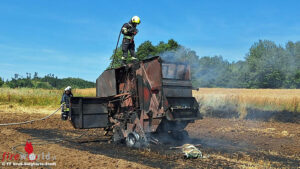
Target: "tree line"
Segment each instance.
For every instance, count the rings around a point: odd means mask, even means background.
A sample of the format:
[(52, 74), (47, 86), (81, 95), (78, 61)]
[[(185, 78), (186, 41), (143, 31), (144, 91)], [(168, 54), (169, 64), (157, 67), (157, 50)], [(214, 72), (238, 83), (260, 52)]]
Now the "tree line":
[(95, 83), (94, 82), (90, 82), (79, 78), (64, 78), (60, 79), (56, 76), (53, 74), (48, 74), (43, 77), (39, 77), (37, 72), (36, 71), (32, 77), (31, 73), (26, 73), (26, 77), (20, 76), (22, 75), (16, 74), (14, 76), (11, 80), (7, 80), (5, 83), (0, 77), (0, 87), (2, 86), (6, 87), (15, 88), (19, 88), (23, 87), (30, 88), (34, 88), (53, 89), (62, 89), (66, 87), (67, 86), (72, 86), (72, 88), (91, 88), (95, 87)]
[[(245, 57), (245, 60), (241, 60), (236, 62), (231, 62), (224, 60), (222, 56), (215, 56), (211, 57), (207, 56), (199, 57), (196, 52), (179, 44), (175, 40), (171, 39), (166, 43), (162, 42), (154, 46), (150, 41), (146, 41), (139, 46), (136, 53), (139, 60), (158, 55), (169, 62), (171, 61), (187, 63), (191, 65), (192, 81), (194, 87), (214, 87), (237, 88), (300, 88), (300, 42), (287, 42), (284, 46), (278, 45), (271, 41), (267, 40), (260, 40), (252, 45)], [(118, 67), (120, 64), (122, 53), (121, 48), (117, 48), (116, 54), (111, 55), (111, 61), (110, 68)]]
[[(226, 61), (222, 56), (207, 56), (199, 57), (196, 52), (179, 44), (175, 40), (171, 39), (166, 43), (160, 41), (157, 45), (153, 45), (150, 41), (146, 41), (138, 46), (136, 54), (138, 59), (141, 60), (154, 56), (161, 56), (163, 60), (186, 63), (191, 65), (192, 81), (194, 87), (214, 87), (237, 88), (300, 88), (300, 42), (287, 42), (284, 46), (278, 45), (271, 41), (267, 40), (260, 40), (252, 45), (246, 55), (244, 60), (233, 62)], [(43, 77), (39, 77), (37, 72), (35, 72), (32, 77), (31, 73), (26, 73), (26, 77), (23, 77), (17, 74), (10, 80), (5, 82), (1, 77), (0, 80), (0, 87), (3, 86), (14, 88), (20, 87), (39, 88), (43, 88), (50, 89), (55, 88), (60, 89), (69, 85), (76, 88), (86, 88), (95, 87), (95, 83), (86, 81), (79, 78), (67, 78), (59, 79), (53, 74), (49, 74)], [(119, 67), (121, 64), (122, 51), (120, 46), (115, 53), (111, 57), (111, 61), (109, 68)], [(128, 58), (128, 62), (130, 62), (130, 58)]]

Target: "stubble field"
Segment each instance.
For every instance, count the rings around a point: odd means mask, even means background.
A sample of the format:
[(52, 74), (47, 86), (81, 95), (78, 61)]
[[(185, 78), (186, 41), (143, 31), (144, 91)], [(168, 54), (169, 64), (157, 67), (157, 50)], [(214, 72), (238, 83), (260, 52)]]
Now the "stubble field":
[[(201, 112), (205, 115), (204, 119), (188, 125), (186, 129), (191, 137), (179, 143), (167, 145), (153, 145), (148, 149), (131, 149), (123, 145), (118, 145), (108, 142), (109, 138), (105, 137), (101, 129), (79, 130), (73, 129), (69, 122), (60, 121), (60, 115), (55, 115), (44, 121), (39, 121), (31, 124), (12, 126), (0, 126), (0, 159), (4, 152), (17, 153), (13, 148), (25, 154), (24, 145), (16, 146), (20, 144), (25, 144), (27, 139), (32, 139), (35, 154), (48, 153), (55, 156), (57, 166), (48, 168), (219, 168), (268, 168), (273, 167), (298, 168), (300, 161), (300, 135), (299, 112), (300, 90), (261, 90), (239, 89), (200, 89), (192, 92), (201, 106)], [(0, 89), (0, 123), (16, 122), (40, 118), (52, 112), (58, 107), (62, 91), (58, 90), (23, 89)], [(175, 144), (180, 145), (187, 142), (200, 145), (200, 149), (207, 158), (185, 160), (179, 151), (168, 149)], [(95, 89), (73, 90), (75, 96), (95, 96)], [(42, 158), (39, 162), (45, 162)], [(3, 161), (12, 161), (8, 159)]]

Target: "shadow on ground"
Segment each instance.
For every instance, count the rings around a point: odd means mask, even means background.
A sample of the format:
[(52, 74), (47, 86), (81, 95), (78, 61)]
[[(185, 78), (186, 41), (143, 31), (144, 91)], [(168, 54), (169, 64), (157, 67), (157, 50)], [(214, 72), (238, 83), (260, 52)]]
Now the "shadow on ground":
[[(74, 130), (67, 130), (63, 131), (55, 129), (18, 129), (19, 132), (31, 135), (32, 137), (45, 141), (51, 139), (57, 138), (68, 141), (59, 142), (56, 144), (69, 148), (76, 149), (84, 151), (88, 151), (90, 153), (103, 155), (114, 158), (118, 158), (134, 162), (153, 167), (164, 168), (173, 168), (176, 164), (171, 161), (165, 161), (160, 158), (154, 156), (153, 158), (149, 158), (149, 153), (145, 150), (131, 149), (122, 144), (118, 145), (119, 144), (108, 143), (109, 138), (103, 136), (103, 135), (93, 139), (87, 138), (86, 136), (79, 139), (75, 137), (67, 136), (71, 134), (69, 133), (74, 133)], [(81, 131), (77, 132), (78, 136), (79, 135), (85, 132), (81, 130)]]
[[(247, 108), (246, 110), (247, 114), (242, 118), (249, 120), (269, 121), (278, 122), (279, 122), (300, 123), (300, 112), (293, 112), (285, 110), (281, 111), (272, 111), (262, 110), (254, 108)], [(217, 108), (211, 107), (206, 108), (204, 116), (208, 117), (225, 118), (240, 118), (241, 115), (235, 106), (222, 106)]]
[[(83, 137), (79, 139), (75, 139), (69, 135), (75, 133), (79, 135), (86, 132), (81, 130), (63, 130), (65, 131), (54, 129), (18, 129), (19, 132), (31, 135), (32, 137), (46, 141), (50, 138), (59, 138), (67, 141), (56, 143), (65, 147), (89, 152), (90, 153), (104, 155), (113, 158), (117, 158), (146, 165), (151, 167), (166, 168), (173, 168), (178, 167), (178, 160), (184, 163), (184, 168), (217, 167), (221, 167), (223, 168), (237, 166), (236, 162), (229, 161), (225, 159), (213, 159), (205, 161), (203, 160), (189, 160), (183, 161), (181, 154), (169, 149), (170, 145), (166, 146), (155, 146), (149, 151), (142, 149), (132, 149), (120, 144), (113, 144), (108, 143), (108, 138), (100, 135), (91, 139), (87, 136)], [(239, 160), (245, 156), (249, 157), (249, 154), (252, 158), (252, 162), (258, 161), (262, 159), (281, 163), (282, 166), (294, 167), (298, 165), (300, 161), (284, 157), (257, 152), (256, 147), (242, 143), (234, 143), (229, 140), (217, 140), (213, 138), (204, 138), (202, 139), (197, 138), (193, 139), (187, 139), (186, 142), (197, 144), (201, 144), (201, 150), (206, 154), (219, 154), (225, 157)]]
[(245, 119), (256, 120), (269, 121), (286, 122), (296, 123), (300, 123), (300, 113), (293, 112), (284, 110), (285, 111), (267, 111), (256, 109), (251, 108), (247, 108), (247, 114), (245, 118)]

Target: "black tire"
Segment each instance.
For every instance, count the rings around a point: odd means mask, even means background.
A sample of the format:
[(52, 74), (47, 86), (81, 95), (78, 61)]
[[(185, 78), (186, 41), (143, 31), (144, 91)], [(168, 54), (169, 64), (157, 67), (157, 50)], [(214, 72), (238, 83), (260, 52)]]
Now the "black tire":
[(113, 129), (113, 133), (112, 140), (114, 143), (121, 143), (125, 140), (124, 139), (121, 129), (118, 127), (117, 127)]

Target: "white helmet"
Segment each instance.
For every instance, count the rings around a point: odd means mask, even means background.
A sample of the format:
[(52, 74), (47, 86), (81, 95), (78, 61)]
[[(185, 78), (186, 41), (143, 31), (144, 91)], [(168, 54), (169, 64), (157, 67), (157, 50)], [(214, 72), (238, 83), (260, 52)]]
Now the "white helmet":
[(71, 86), (67, 86), (65, 89), (65, 91), (71, 91)]

